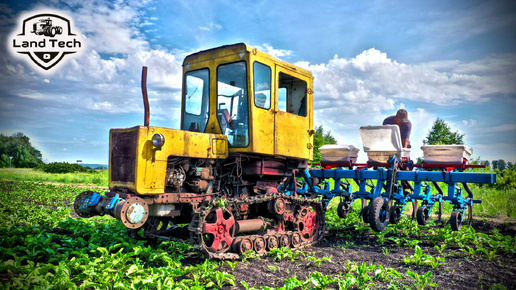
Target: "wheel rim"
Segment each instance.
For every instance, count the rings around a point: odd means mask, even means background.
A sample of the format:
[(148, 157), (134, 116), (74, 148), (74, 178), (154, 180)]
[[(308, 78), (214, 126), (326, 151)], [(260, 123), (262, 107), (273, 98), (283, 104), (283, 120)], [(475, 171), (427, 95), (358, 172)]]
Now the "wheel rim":
[(235, 231), (235, 220), (232, 213), (222, 208), (218, 207), (210, 211), (206, 217), (203, 226), (202, 232), (204, 244), (209, 251), (219, 253), (225, 252), (230, 249), (233, 239)]

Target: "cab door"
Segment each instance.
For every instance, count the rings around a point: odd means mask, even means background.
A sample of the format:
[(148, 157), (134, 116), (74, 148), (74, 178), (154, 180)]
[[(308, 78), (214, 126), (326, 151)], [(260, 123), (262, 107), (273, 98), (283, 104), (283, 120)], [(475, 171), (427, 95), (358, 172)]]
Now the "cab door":
[(310, 160), (312, 156), (313, 141), (312, 132), (313, 125), (312, 121), (313, 115), (312, 107), (313, 103), (313, 91), (311, 87), (312, 82), (310, 76), (306, 76), (281, 65), (276, 65), (276, 93), (274, 130), (274, 147), (275, 155)]

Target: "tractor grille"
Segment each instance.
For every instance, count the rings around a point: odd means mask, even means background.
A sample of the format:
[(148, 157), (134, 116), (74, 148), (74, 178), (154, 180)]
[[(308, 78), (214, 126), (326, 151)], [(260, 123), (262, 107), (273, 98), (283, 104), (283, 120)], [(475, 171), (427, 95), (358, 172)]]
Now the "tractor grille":
[(119, 182), (135, 182), (136, 153), (137, 145), (137, 135), (138, 131), (125, 132), (112, 132), (111, 139), (112, 137), (111, 168), (111, 180)]

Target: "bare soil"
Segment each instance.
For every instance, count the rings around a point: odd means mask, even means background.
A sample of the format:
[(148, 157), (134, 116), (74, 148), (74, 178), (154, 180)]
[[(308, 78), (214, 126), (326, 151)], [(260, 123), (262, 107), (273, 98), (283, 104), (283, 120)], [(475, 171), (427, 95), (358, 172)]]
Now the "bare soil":
[[(414, 255), (414, 249), (406, 247), (398, 247), (393, 241), (386, 241), (383, 245), (379, 244), (376, 237), (369, 233), (357, 234), (350, 238), (340, 237), (338, 231), (331, 230), (326, 232), (325, 238), (317, 245), (303, 249), (304, 255), (318, 258), (329, 257), (332, 261), (323, 261), (318, 268), (314, 261), (299, 254), (299, 259), (292, 261), (288, 258), (277, 262), (271, 257), (261, 257), (238, 262), (233, 272), (229, 264), (223, 264), (222, 269), (232, 274), (236, 279), (235, 286), (226, 289), (245, 289), (239, 281), (245, 281), (250, 286), (260, 287), (264, 286), (273, 287), (279, 287), (284, 286), (284, 279), (294, 276), (301, 280), (307, 280), (314, 271), (333, 276), (348, 272), (346, 264), (354, 263), (360, 265), (364, 262), (368, 265), (374, 264), (392, 268), (404, 276), (401, 283), (411, 288), (415, 282), (405, 275), (408, 270), (422, 275), (429, 271), (433, 272), (432, 281), (438, 284), (437, 289), (505, 289), (516, 289), (516, 257), (501, 255), (490, 260), (484, 255), (472, 258), (458, 248), (445, 248), (442, 254), (434, 248), (434, 244), (424, 243), (419, 244), (425, 254), (429, 254), (435, 257), (445, 257), (445, 264), (436, 269), (428, 266), (421, 266), (407, 265), (403, 263), (403, 257)], [(490, 233), (495, 228), (505, 235), (516, 236), (516, 227), (514, 222), (495, 220), (484, 220), (473, 221), (473, 226), (477, 232)], [(383, 289), (390, 288), (390, 281), (371, 281), (375, 284), (370, 289)], [(332, 283), (329, 288), (338, 289), (337, 283)], [(205, 260), (200, 259), (189, 263), (201, 263)], [(497, 284), (503, 288), (490, 288)], [(349, 289), (359, 289), (356, 284)], [(375, 276), (372, 271), (369, 276)]]

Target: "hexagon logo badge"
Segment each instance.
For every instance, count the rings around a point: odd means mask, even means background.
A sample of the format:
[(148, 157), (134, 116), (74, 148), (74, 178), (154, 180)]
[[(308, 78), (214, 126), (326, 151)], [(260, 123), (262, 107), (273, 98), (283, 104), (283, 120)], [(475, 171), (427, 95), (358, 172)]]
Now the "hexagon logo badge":
[(19, 28), (22, 32), (12, 36), (10, 48), (14, 52), (18, 54), (25, 55), (38, 67), (46, 71), (52, 69), (68, 55), (77, 54), (85, 47), (76, 31), (72, 31), (73, 25), (69, 19), (61, 15), (54, 13), (39, 13), (23, 19)]

